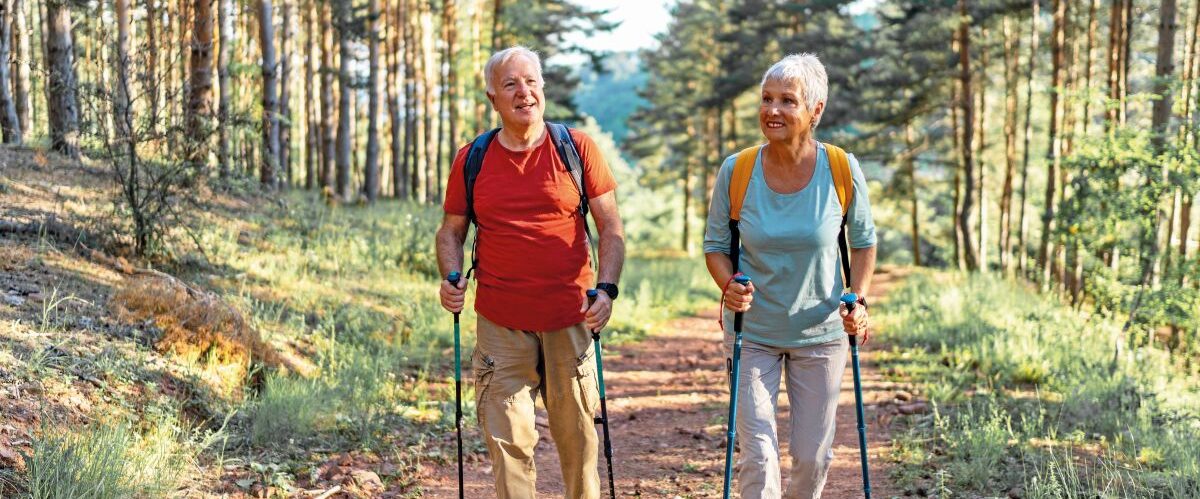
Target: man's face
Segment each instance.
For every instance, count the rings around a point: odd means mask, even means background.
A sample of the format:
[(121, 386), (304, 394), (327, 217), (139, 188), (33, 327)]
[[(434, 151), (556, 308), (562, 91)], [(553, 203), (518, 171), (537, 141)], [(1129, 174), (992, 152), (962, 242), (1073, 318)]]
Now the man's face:
[(499, 65), (489, 77), (493, 78), (493, 95), (488, 96), (494, 108), (499, 114), (504, 125), (526, 127), (543, 120), (544, 109), (545, 105), (542, 80), (534, 63), (526, 57), (518, 55)]

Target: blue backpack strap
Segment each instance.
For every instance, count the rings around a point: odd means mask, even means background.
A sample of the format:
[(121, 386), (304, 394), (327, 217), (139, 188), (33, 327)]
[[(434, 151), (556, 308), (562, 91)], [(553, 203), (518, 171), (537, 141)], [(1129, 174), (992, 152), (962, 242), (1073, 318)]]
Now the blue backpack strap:
[(488, 147), (500, 128), (495, 128), (480, 135), (471, 143), (464, 166), (463, 175), (465, 183), (466, 214), (470, 223), (475, 225), (476, 229), (472, 244), (471, 266), (466, 273), (466, 278), (470, 279), (478, 263), (476, 248), (478, 240), (479, 226), (475, 215), (473, 197), (475, 184), (482, 167), (484, 157)]

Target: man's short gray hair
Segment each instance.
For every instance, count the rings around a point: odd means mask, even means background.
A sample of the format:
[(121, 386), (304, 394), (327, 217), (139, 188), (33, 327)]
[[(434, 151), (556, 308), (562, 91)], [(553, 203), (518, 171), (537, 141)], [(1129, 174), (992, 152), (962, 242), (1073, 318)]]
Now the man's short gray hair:
[[(828, 80), (825, 68), (816, 55), (809, 53), (788, 55), (774, 64), (766, 71), (760, 84), (760, 89), (769, 81), (777, 81), (796, 84), (803, 90), (803, 98), (808, 110), (813, 111), (818, 102), (827, 102)], [(817, 123), (813, 123), (814, 128)]]
[(533, 62), (536, 67), (539, 81), (544, 81), (542, 75), (542, 67), (539, 55), (531, 49), (523, 46), (517, 45), (499, 51), (493, 54), (486, 63), (484, 69), (486, 84), (486, 93), (489, 95), (494, 95), (493, 74), (494, 70), (515, 57), (522, 56), (527, 58)]

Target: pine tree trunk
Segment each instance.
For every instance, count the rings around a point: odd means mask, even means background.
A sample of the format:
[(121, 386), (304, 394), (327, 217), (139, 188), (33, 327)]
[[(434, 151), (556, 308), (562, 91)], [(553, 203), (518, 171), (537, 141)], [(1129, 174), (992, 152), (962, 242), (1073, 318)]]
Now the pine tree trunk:
[(71, 30), (70, 4), (68, 0), (46, 0), (47, 16), (45, 20), (46, 28), (45, 36), (47, 81), (46, 92), (51, 144), (52, 149), (74, 159), (80, 159), (78, 109), (74, 68), (73, 42)]
[(988, 205), (986, 175), (987, 165), (983, 158), (986, 150), (986, 93), (988, 81), (987, 72), (989, 61), (988, 53), (989, 35), (989, 29), (985, 26), (981, 28), (982, 41), (980, 47), (979, 92), (978, 147), (977, 162), (979, 166), (978, 173), (978, 195), (979, 203), (978, 242), (977, 247), (979, 269), (985, 273), (989, 271), (987, 250), (988, 246), (987, 238), (988, 224)]
[(394, 14), (389, 32), (390, 45), (388, 51), (388, 80), (387, 89), (389, 116), (391, 135), (391, 156), (393, 195), (400, 200), (409, 198), (408, 185), (408, 173), (405, 168), (403, 141), (403, 130), (404, 124), (400, 108), (398, 87), (402, 83), (399, 53), (402, 49), (401, 34), (403, 27), (401, 16), (402, 12), (397, 3), (389, 3)]
[(146, 57), (143, 88), (148, 98), (148, 131), (152, 136), (157, 128), (160, 115), (159, 110), (159, 96), (160, 84), (158, 72), (159, 49), (158, 51), (160, 31), (158, 23), (161, 19), (161, 13), (158, 8), (157, 0), (147, 0), (146, 33), (146, 42), (147, 52)]
[(1039, 15), (1040, 4), (1039, 0), (1032, 0), (1032, 11), (1030, 27), (1030, 49), (1028, 63), (1025, 107), (1024, 112), (1024, 124), (1021, 181), (1019, 193), (1020, 202), (1019, 221), (1017, 266), (1023, 276), (1027, 271), (1028, 250), (1027, 250), (1029, 217), (1026, 216), (1028, 175), (1032, 129), (1031, 113), (1032, 109), (1032, 90), (1035, 79), (1035, 72), (1039, 41), (1037, 22)]
[(425, 144), (424, 163), (426, 170), (426, 182), (427, 202), (441, 202), (442, 175), (441, 165), (437, 163), (437, 152), (432, 119), (437, 113), (434, 89), (436, 83), (434, 61), (434, 49), (432, 24), (429, 10), (431, 6), (425, 2), (420, 2), (422, 6), (420, 14), (421, 31), (420, 52), (421, 59), (420, 64), (423, 110), (423, 138), (421, 143)]
[(334, 87), (334, 77), (336, 70), (334, 56), (334, 31), (332, 26), (334, 19), (331, 2), (323, 2), (321, 5), (323, 21), (319, 23), (321, 27), (321, 52), (322, 56), (321, 77), (321, 91), (320, 95), (322, 160), (321, 167), (320, 184), (322, 188), (336, 189), (337, 184), (335, 162), (336, 152), (334, 116), (335, 112), (333, 91)]
[(493, 53), (500, 50), (504, 47), (503, 31), (504, 27), (503, 22), (503, 4), (502, 0), (493, 0), (492, 51)]
[(444, 0), (444, 21), (447, 32), (446, 46), (447, 62), (447, 101), (449, 105), (448, 113), (449, 127), (449, 139), (448, 164), (453, 161), (454, 153), (459, 146), (460, 139), (459, 135), (460, 131), (460, 105), (458, 93), (457, 60), (457, 2), (453, 0)]
[(195, 0), (193, 25), (191, 42), (190, 77), (188, 94), (187, 124), (186, 151), (185, 160), (200, 173), (207, 169), (208, 155), (209, 120), (212, 115), (213, 17), (211, 0)]
[(960, 104), (963, 111), (963, 126), (961, 150), (963, 167), (963, 185), (962, 204), (958, 213), (959, 223), (962, 233), (962, 250), (967, 270), (974, 271), (979, 268), (971, 230), (970, 216), (973, 209), (975, 184), (974, 173), (975, 169), (972, 143), (974, 132), (974, 104), (972, 96), (972, 80), (969, 49), (970, 45), (970, 18), (967, 13), (966, 0), (959, 0), (959, 6), (961, 19), (959, 29), (959, 51), (961, 94)]
[(1061, 139), (1059, 132), (1062, 102), (1061, 93), (1063, 78), (1066, 16), (1067, 12), (1067, 0), (1055, 0), (1054, 26), (1051, 41), (1052, 63), (1052, 90), (1050, 94), (1049, 148), (1047, 152), (1047, 163), (1048, 167), (1042, 219), (1042, 231), (1037, 263), (1042, 270), (1040, 282), (1043, 289), (1049, 287), (1052, 267), (1052, 236), (1055, 229), (1055, 202), (1060, 161)]
[[(963, 167), (961, 153), (956, 158), (954, 166), (953, 185), (953, 211), (954, 251), (955, 266), (960, 270), (966, 271), (966, 263), (963, 251), (963, 233), (960, 212), (962, 192), (962, 173)], [(953, 142), (953, 150), (961, 152), (962, 140), (960, 130), (959, 111), (961, 103), (960, 91), (956, 83), (951, 83), (951, 122)], [(954, 36), (957, 41), (958, 31), (955, 31)]]
[(280, 0), (282, 15), (281, 37), (280, 44), (280, 62), (279, 66), (280, 76), (279, 111), (279, 148), (278, 153), (280, 166), (285, 176), (285, 185), (290, 186), (294, 185), (294, 177), (291, 158), (291, 132), (294, 122), (291, 107), (291, 75), (292, 43), (294, 36), (292, 25), (292, 0)]
[(260, 167), (260, 182), (270, 190), (278, 186), (279, 148), (278, 102), (276, 92), (278, 87), (274, 43), (274, 30), (271, 0), (259, 0), (259, 19), (262, 62), (262, 105), (263, 109), (262, 124), (263, 152)]
[(118, 148), (123, 148), (127, 146), (132, 135), (131, 124), (132, 124), (128, 83), (131, 59), (131, 25), (130, 0), (114, 0), (115, 19), (118, 33), (114, 62), (117, 78), (113, 90), (113, 119), (116, 142)]
[[(1092, 53), (1095, 46), (1098, 28), (1098, 11), (1100, 0), (1093, 0), (1089, 1), (1088, 23), (1087, 46), (1085, 57), (1085, 81), (1083, 88), (1089, 92), (1091, 91), (1091, 85), (1093, 74), (1093, 60)], [(1084, 99), (1082, 132), (1083, 136), (1087, 136), (1089, 125), (1092, 120), (1090, 113), (1090, 106), (1092, 99), (1089, 97)]]
[(7, 144), (22, 144), (22, 130), (19, 119), (14, 98), (10, 91), (11, 85), (10, 43), (13, 37), (10, 29), (13, 17), (13, 0), (0, 0), (0, 130), (3, 136), (3, 142)]
[(1000, 265), (1006, 275), (1012, 276), (1015, 268), (1012, 250), (1012, 203), (1014, 178), (1016, 173), (1017, 149), (1017, 136), (1016, 131), (1017, 123), (1019, 54), (1020, 44), (1018, 33), (1014, 31), (1013, 20), (1007, 15), (1003, 20), (1005, 79), (1005, 119), (1004, 124), (1005, 146), (1005, 169), (1000, 206), (999, 235), (998, 241), (999, 245)]
[(339, 67), (339, 89), (338, 122), (336, 146), (337, 194), (345, 201), (351, 201), (354, 195), (351, 175), (352, 129), (353, 109), (351, 105), (352, 82), (351, 67), (353, 60), (350, 41), (351, 6), (349, 0), (337, 0), (335, 6), (336, 12), (335, 29), (337, 30), (340, 62)]
[[(1169, 80), (1174, 76), (1174, 46), (1176, 26), (1176, 0), (1161, 0), (1154, 91), (1160, 98), (1154, 101), (1152, 107), (1152, 131), (1151, 142), (1156, 153), (1163, 153), (1171, 111), (1173, 93), (1169, 86)], [(1150, 284), (1156, 288), (1160, 280), (1159, 268), (1162, 251), (1162, 244), (1170, 244), (1170, 235), (1165, 243), (1159, 242), (1163, 232), (1167, 230), (1163, 225), (1169, 225), (1171, 220), (1163, 208), (1163, 200), (1156, 199), (1154, 232), (1145, 238), (1145, 243), (1149, 245), (1149, 250), (1143, 264), (1149, 266)], [(1167, 185), (1169, 174), (1169, 163), (1163, 161), (1157, 183), (1161, 186)], [(1153, 178), (1147, 178), (1147, 188), (1155, 189), (1155, 182)]]
[(31, 105), (29, 93), (31, 86), (31, 78), (30, 74), (31, 66), (30, 33), (26, 11), (27, 0), (13, 0), (12, 6), (13, 18), (13, 28), (12, 39), (13, 47), (12, 56), (13, 60), (12, 69), (14, 77), (13, 82), (13, 91), (18, 119), (22, 133), (27, 134), (31, 133)]
[[(486, 113), (486, 98), (479, 98), (485, 91), (485, 83), (483, 79), (482, 70), (473, 70), (474, 86), (471, 94), (475, 96), (471, 100), (473, 104), (474, 121), (473, 126), (475, 132), (480, 132), (487, 127), (484, 121), (484, 117)], [(482, 68), (484, 64), (484, 58), (482, 41), (483, 37), (482, 27), (484, 8), (483, 1), (474, 3), (474, 11), (472, 16), (473, 60), (472, 68)]]
[(373, 202), (378, 198), (380, 189), (379, 142), (379, 107), (380, 87), (379, 40), (382, 23), (382, 17), (380, 13), (379, 0), (369, 0), (369, 23), (368, 38), (369, 62), (368, 85), (368, 123), (364, 190), (368, 202)]
[(306, 140), (305, 169), (305, 178), (304, 189), (309, 190), (316, 188), (319, 174), (320, 154), (320, 130), (317, 106), (318, 92), (316, 88), (318, 69), (318, 46), (316, 41), (319, 31), (316, 24), (317, 13), (315, 0), (307, 0), (304, 10), (305, 42), (304, 58), (305, 64), (305, 136)]
[(217, 0), (218, 6), (219, 41), (218, 58), (219, 100), (218, 107), (218, 151), (219, 173), (221, 177), (229, 177), (232, 171), (230, 143), (230, 136), (232, 109), (231, 110), (232, 81), (230, 71), (234, 33), (233, 12), (234, 0)]
[(913, 264), (919, 268), (922, 264), (920, 246), (920, 240), (919, 205), (915, 169), (915, 161), (916, 155), (912, 122), (910, 120), (905, 122), (904, 132), (905, 144), (905, 152), (904, 156), (905, 166), (908, 176), (908, 193), (910, 197), (911, 233)]

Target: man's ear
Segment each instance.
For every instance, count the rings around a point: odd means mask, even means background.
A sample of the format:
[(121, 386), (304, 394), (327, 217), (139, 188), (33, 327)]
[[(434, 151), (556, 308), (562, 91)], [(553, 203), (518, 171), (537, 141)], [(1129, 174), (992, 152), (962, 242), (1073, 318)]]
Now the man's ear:
[(495, 110), (495, 96), (494, 94), (489, 92), (485, 92), (485, 94), (487, 98), (492, 105), (493, 110)]

